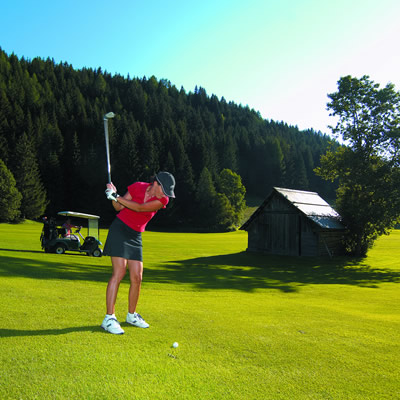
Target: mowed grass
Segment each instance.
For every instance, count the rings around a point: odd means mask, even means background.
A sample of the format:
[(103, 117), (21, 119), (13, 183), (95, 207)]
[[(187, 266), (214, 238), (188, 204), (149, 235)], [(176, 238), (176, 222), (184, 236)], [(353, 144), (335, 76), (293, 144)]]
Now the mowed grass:
[[(94, 258), (74, 253), (59, 255), (41, 252), (39, 240), (42, 224), (27, 222), (21, 225), (0, 224), (0, 358), (0, 398), (5, 399), (361, 399), (400, 399), (400, 304), (400, 230), (381, 238), (367, 258), (360, 260), (344, 258), (325, 259), (265, 256), (246, 253), (247, 233), (195, 234), (146, 232), (144, 236), (145, 273), (138, 310), (150, 324), (150, 329), (133, 328), (122, 322), (125, 334), (120, 337), (105, 333), (100, 327), (105, 311), (105, 289), (111, 271), (109, 257)], [(116, 308), (117, 317), (123, 322), (126, 317), (129, 282), (126, 278), (121, 285)], [(104, 229), (100, 234), (104, 242), (107, 233)], [(174, 341), (179, 343), (178, 349), (171, 348)]]

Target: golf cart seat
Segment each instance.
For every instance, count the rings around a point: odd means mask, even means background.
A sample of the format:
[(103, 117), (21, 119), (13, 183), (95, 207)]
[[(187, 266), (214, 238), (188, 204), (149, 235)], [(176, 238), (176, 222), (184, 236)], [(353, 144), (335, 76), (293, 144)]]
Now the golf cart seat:
[(58, 236), (62, 238), (63, 237), (67, 234), (67, 230), (64, 228), (57, 228), (57, 230)]

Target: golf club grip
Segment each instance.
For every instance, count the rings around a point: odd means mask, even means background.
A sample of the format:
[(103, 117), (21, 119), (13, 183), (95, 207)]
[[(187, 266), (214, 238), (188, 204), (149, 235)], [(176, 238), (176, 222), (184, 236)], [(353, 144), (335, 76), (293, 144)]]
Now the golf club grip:
[(111, 172), (110, 153), (109, 144), (108, 125), (108, 119), (106, 118), (105, 117), (104, 122), (105, 139), (106, 149), (107, 165), (108, 179), (108, 183), (111, 183)]

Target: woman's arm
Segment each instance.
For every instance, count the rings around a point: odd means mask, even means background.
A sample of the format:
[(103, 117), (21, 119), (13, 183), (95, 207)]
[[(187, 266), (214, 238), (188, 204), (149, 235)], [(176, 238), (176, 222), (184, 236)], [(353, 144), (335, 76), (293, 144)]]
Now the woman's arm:
[[(132, 198), (128, 190), (125, 195), (117, 197), (117, 201), (112, 201), (113, 206), (116, 211), (120, 211), (125, 208), (125, 207), (137, 212), (150, 212), (157, 211), (165, 205), (161, 201), (157, 200), (153, 200), (142, 204), (132, 201)], [(114, 185), (109, 183), (107, 186), (108, 189), (112, 189), (116, 193), (117, 191)]]
[[(112, 204), (115, 210), (118, 212), (125, 208), (121, 203), (122, 202), (116, 201), (112, 201)], [(123, 197), (118, 197), (118, 199), (121, 199), (125, 197), (126, 195)]]
[(123, 197), (118, 197), (117, 199), (117, 203), (115, 202), (114, 208), (118, 211), (118, 210), (115, 205), (119, 205), (121, 209), (125, 207), (137, 212), (151, 212), (156, 211), (160, 209), (164, 206), (162, 202), (159, 200), (153, 200), (142, 204), (132, 201), (132, 200), (130, 195), (128, 191)]

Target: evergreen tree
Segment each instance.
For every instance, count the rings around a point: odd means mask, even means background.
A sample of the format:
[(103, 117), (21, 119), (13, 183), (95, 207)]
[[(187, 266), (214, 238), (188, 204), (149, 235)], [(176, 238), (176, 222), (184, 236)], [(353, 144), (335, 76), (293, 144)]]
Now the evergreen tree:
[(295, 159), (295, 163), (297, 170), (296, 182), (294, 186), (295, 189), (304, 190), (308, 190), (309, 188), (309, 184), (307, 176), (307, 173), (303, 156), (299, 151), (296, 151)]
[(196, 190), (195, 197), (198, 206), (196, 211), (197, 223), (204, 227), (209, 227), (215, 225), (215, 216), (213, 208), (215, 200), (217, 193), (210, 173), (206, 167), (204, 167), (200, 175)]
[[(86, 171), (82, 165), (82, 161), (81, 150), (78, 136), (75, 131), (70, 139), (69, 137), (66, 145), (66, 153), (64, 157), (64, 165), (68, 165), (70, 167), (64, 169), (64, 184), (67, 193), (80, 193), (84, 185), (84, 178)], [(69, 196), (65, 202), (65, 208), (70, 209), (82, 210), (87, 201), (81, 196)]]
[(179, 179), (180, 184), (181, 188), (177, 187), (177, 197), (185, 202), (193, 195), (194, 189), (194, 179), (192, 167), (191, 163), (185, 149), (183, 142), (176, 132), (174, 130), (170, 136), (170, 140), (168, 144), (169, 154), (173, 160), (166, 166), (165, 170), (171, 167), (171, 172), (176, 175)]
[(20, 206), (22, 197), (21, 193), (17, 189), (15, 180), (13, 175), (2, 160), (0, 158), (0, 222), (16, 222), (20, 220)]
[[(115, 131), (110, 131), (110, 140), (111, 160), (113, 176), (113, 181), (118, 188), (126, 187), (135, 180), (139, 180), (141, 176), (139, 158), (138, 154), (140, 150), (137, 145), (136, 141), (140, 130), (140, 124), (133, 119), (132, 115), (128, 116), (123, 115), (120, 120), (114, 122), (118, 125)], [(104, 166), (106, 162), (104, 157)], [(104, 168), (104, 174), (107, 172)]]
[(220, 162), (221, 167), (231, 169), (229, 170), (238, 171), (237, 152), (237, 147), (233, 135), (233, 129), (231, 128), (225, 135), (221, 132), (217, 133), (217, 137), (222, 137), (218, 141), (218, 157), (221, 161)]
[(20, 209), (23, 218), (31, 219), (35, 219), (44, 214), (47, 205), (46, 194), (44, 187), (41, 181), (38, 164), (36, 158), (33, 145), (24, 132), (16, 146), (14, 158), (17, 161), (14, 166), (13, 171), (17, 187), (22, 196), (22, 201)]
[(7, 135), (10, 130), (9, 124), (7, 119), (11, 112), (11, 107), (7, 98), (6, 93), (4, 87), (3, 89), (0, 84), (0, 158), (5, 162), (9, 161), (8, 160), (9, 147), (8, 144)]
[(157, 171), (159, 167), (158, 166), (152, 132), (148, 130), (146, 125), (143, 125), (139, 131), (136, 145), (138, 149), (139, 164), (141, 167), (141, 174), (139, 178), (145, 181)]
[[(43, 174), (43, 181), (47, 189), (47, 193), (49, 202), (46, 211), (47, 213), (55, 215), (55, 213), (65, 208), (65, 203), (67, 199), (64, 195), (64, 186), (62, 176), (62, 170), (60, 161), (58, 156), (55, 152), (51, 152), (46, 155), (43, 163), (45, 166), (45, 171)], [(83, 196), (83, 194), (81, 193), (78, 195)], [(84, 191), (84, 188), (81, 189)]]
[(291, 147), (287, 153), (285, 161), (285, 171), (284, 182), (285, 186), (292, 189), (303, 190), (308, 190), (309, 188), (307, 174), (304, 162), (302, 155), (298, 150)]

